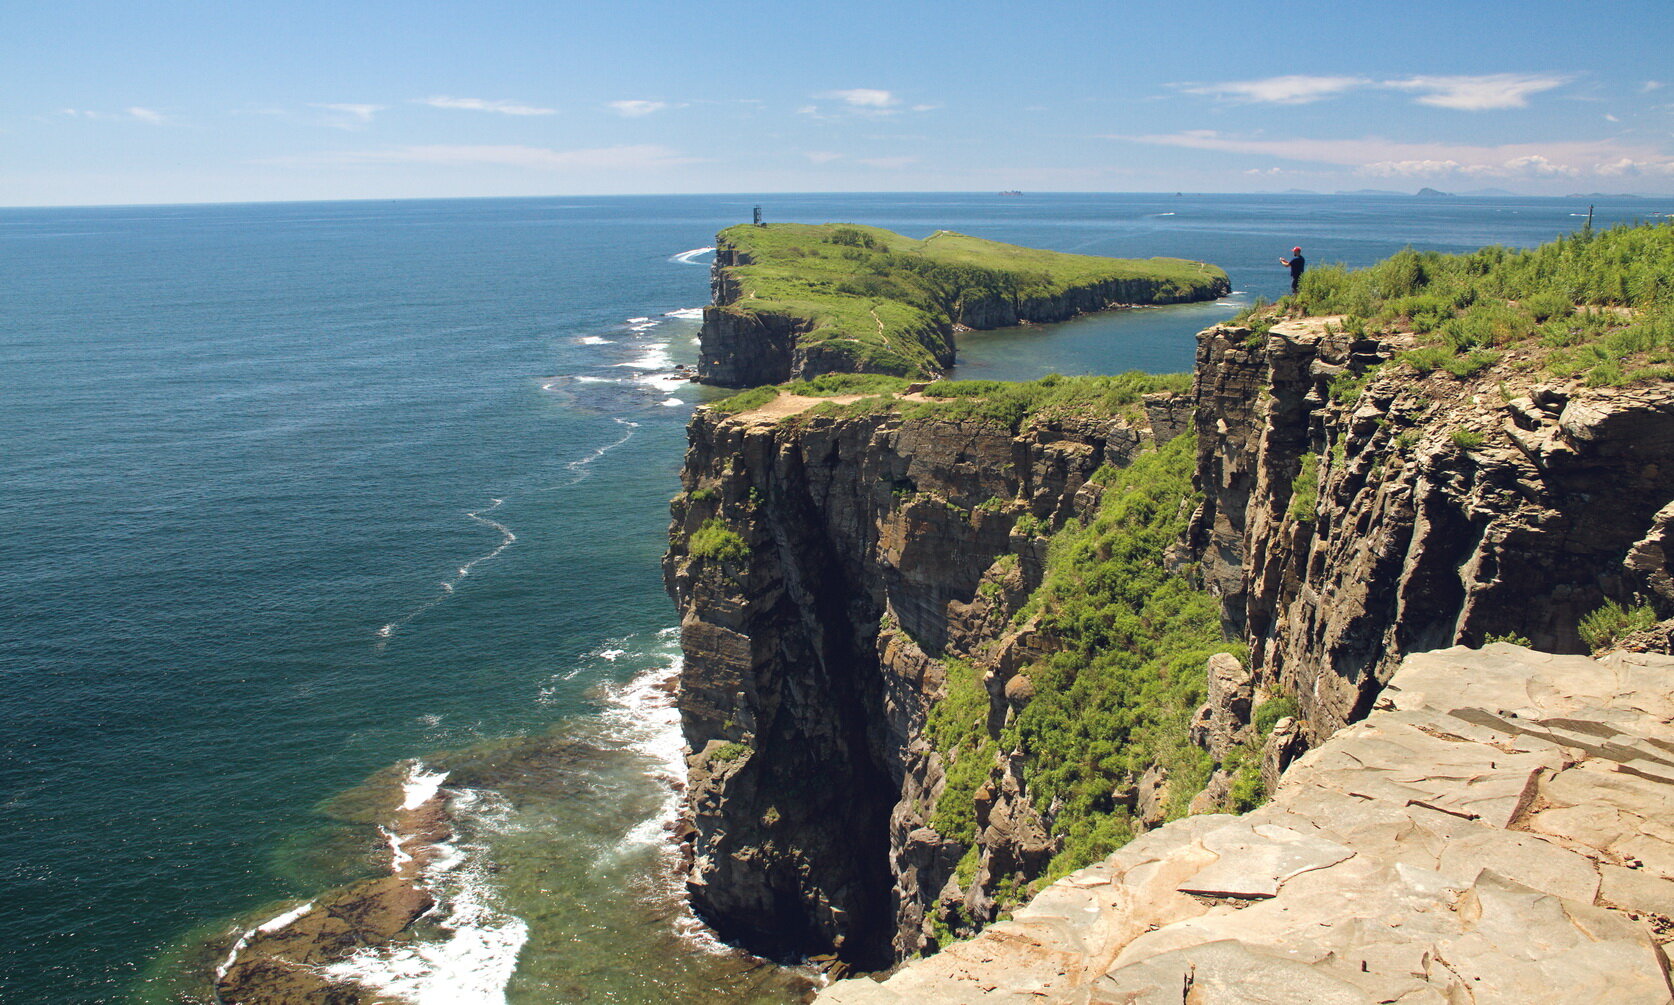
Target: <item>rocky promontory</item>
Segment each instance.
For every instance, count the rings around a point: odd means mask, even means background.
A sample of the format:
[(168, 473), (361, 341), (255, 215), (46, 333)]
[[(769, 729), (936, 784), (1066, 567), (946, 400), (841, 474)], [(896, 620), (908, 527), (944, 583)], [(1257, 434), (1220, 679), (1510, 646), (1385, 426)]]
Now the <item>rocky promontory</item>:
[(1043, 251), (941, 231), (919, 241), (879, 228), (840, 224), (731, 227), (719, 234), (712, 272), (713, 306), (705, 308), (697, 374), (704, 383), (744, 388), (831, 373), (876, 373), (918, 377), (935, 376), (953, 365), (955, 332), (1057, 321), (1120, 306), (1166, 304), (1215, 299), (1231, 291), (1225, 272), (1211, 265), (1175, 259), (1128, 260)]

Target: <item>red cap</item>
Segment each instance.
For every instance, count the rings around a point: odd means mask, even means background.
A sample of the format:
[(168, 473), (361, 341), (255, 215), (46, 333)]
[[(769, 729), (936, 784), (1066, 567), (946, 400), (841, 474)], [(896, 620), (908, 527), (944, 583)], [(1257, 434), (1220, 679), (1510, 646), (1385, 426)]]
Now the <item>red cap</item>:
[(1292, 251), (1292, 255), (1300, 255), (1303, 250), (1299, 247), (1294, 247)]

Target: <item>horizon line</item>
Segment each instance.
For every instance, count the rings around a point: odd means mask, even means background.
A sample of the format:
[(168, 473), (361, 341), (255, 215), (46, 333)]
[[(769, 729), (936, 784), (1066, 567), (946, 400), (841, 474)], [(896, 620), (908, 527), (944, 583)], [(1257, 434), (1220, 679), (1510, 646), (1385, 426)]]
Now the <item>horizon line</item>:
[[(0, 212), (18, 210), (220, 207), (329, 204), (558, 199), (742, 198), (747, 200), (791, 196), (829, 197), (833, 196), (928, 195), (1016, 197), (1039, 196), (1113, 196), (1196, 197), (1211, 196), (1274, 197), (1282, 196), (1340, 198), (1350, 196), (1419, 199), (1423, 190), (1410, 192), (1387, 189), (1341, 190), (1326, 192), (1304, 190), (1223, 192), (1168, 190), (1144, 191), (1075, 190), (930, 190), (892, 189), (874, 190), (672, 193), (557, 193), (510, 195), (361, 197), (298, 199), (134, 202), (128, 203), (44, 203), (0, 206)], [(1628, 199), (1641, 200), (1674, 199), (1674, 193), (1589, 193), (1557, 196), (1524, 194), (1502, 190), (1505, 194), (1464, 194), (1445, 192), (1431, 198), (1561, 200), (1586, 199)]]

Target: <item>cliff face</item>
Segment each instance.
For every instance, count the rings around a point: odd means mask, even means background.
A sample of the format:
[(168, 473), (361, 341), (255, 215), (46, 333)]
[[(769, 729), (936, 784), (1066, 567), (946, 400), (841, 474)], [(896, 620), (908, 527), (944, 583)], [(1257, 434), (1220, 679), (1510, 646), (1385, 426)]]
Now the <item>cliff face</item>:
[(984, 296), (962, 304), (960, 323), (972, 329), (986, 330), (1028, 323), (1051, 323), (1069, 320), (1080, 315), (1130, 305), (1163, 305), (1192, 302), (1224, 296), (1231, 292), (1230, 283), (1218, 278), (1208, 291), (1175, 290), (1162, 283), (1142, 280), (1115, 280), (1089, 284), (1057, 295), (1012, 297)]
[(1438, 371), (1420, 379), (1401, 365), (1373, 369), (1410, 345), (1330, 333), (1322, 320), (1282, 324), (1264, 337), (1239, 328), (1214, 328), (1199, 335), (1195, 396), (1199, 452), (1198, 483), (1205, 496), (1190, 541), (1208, 588), (1221, 597), (1228, 626), (1247, 639), (1259, 681), (1298, 700), (1307, 733), (1316, 740), (1364, 716), (1404, 654), (1458, 644), (1480, 645), (1496, 635), (1515, 635), (1553, 652), (1582, 652), (1576, 624), (1608, 599), (1647, 598), (1671, 613), (1664, 547), (1674, 490), (1674, 395), (1666, 384), (1630, 390), (1562, 385), (1521, 370), (1516, 357), (1470, 378)]
[[(986, 421), (881, 415), (782, 417), (816, 402), (782, 396), (768, 409), (729, 418), (701, 412), (694, 419), (664, 572), (681, 612), (685, 657), (680, 704), (691, 755), (686, 831), (693, 855), (689, 884), (695, 906), (722, 934), (761, 950), (811, 952), (832, 949), (862, 967), (885, 964), (922, 947), (924, 923), (965, 848), (925, 826), (942, 783), (942, 765), (924, 736), (927, 711), (945, 684), (939, 657), (958, 656), (994, 663), (1028, 640), (1004, 634), (1011, 613), (1040, 580), (1045, 539), (1013, 530), (1021, 516), (1050, 527), (1095, 503), (1098, 489), (1086, 480), (1102, 464), (1124, 465), (1150, 436), (1115, 418), (1055, 423), (1014, 436)], [(982, 839), (1000, 855), (1027, 855), (1051, 844), (1016, 785), (990, 794)], [(705, 525), (738, 534), (749, 554), (724, 557), (700, 545)], [(1179, 417), (1158, 403), (1159, 427), (1177, 429)]]

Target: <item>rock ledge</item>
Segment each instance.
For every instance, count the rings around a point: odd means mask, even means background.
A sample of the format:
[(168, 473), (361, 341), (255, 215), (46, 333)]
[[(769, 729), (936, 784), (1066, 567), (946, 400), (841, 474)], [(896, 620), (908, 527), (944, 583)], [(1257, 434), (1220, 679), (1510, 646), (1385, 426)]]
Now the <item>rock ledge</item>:
[(1226, 1003), (1668, 1003), (1672, 997), (1664, 945), (1674, 933), (1674, 657), (1620, 652), (1600, 660), (1551, 655), (1502, 643), (1475, 650), (1459, 647), (1407, 656), (1368, 718), (1339, 732), (1286, 771), (1273, 801), (1248, 815), (1187, 817), (1138, 838), (1104, 862), (1054, 883), (1017, 914), (974, 939), (905, 966), (886, 981), (848, 980), (829, 986), (817, 1000), (830, 1005), (993, 1002)]

